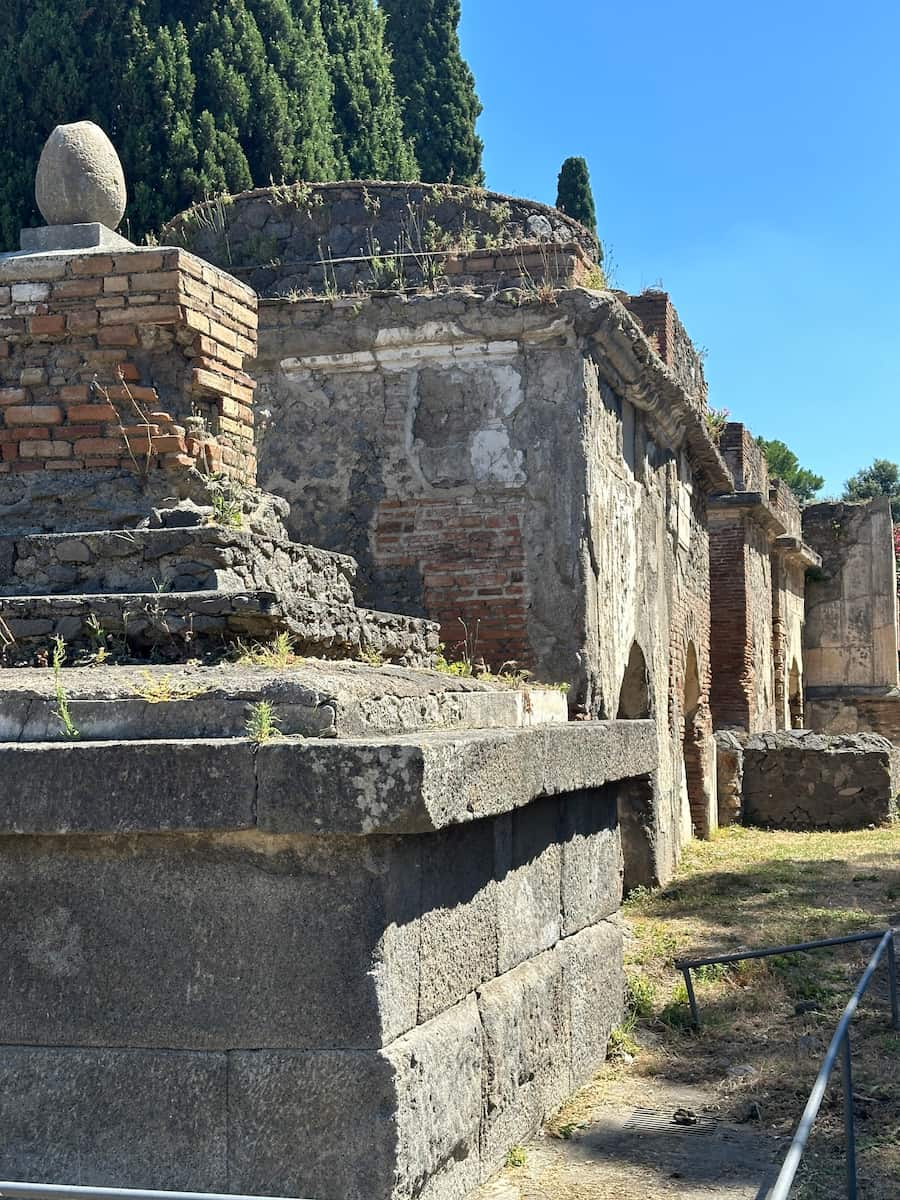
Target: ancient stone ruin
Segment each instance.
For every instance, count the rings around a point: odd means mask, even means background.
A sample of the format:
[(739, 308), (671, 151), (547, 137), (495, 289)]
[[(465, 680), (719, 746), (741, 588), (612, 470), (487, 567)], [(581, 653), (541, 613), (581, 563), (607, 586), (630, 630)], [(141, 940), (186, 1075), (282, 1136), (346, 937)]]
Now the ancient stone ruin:
[[(457, 1200), (485, 1178), (598, 1068), (622, 1009), (622, 888), (667, 879), (686, 840), (742, 815), (769, 823), (861, 824), (889, 817), (897, 784), (889, 741), (791, 733), (799, 724), (874, 721), (865, 705), (891, 702), (885, 631), (892, 620), (879, 505), (805, 514), (767, 471), (745, 427), (710, 423), (702, 363), (664, 292), (630, 296), (605, 289), (591, 234), (552, 209), (475, 189), (370, 183), (280, 186), (208, 203), (172, 220), (165, 247), (131, 247), (113, 229), (122, 213), (117, 160), (100, 131), (82, 123), (55, 131), (42, 158), (38, 189), (47, 227), (23, 232), (22, 250), (0, 257), (0, 647), (0, 842), (8, 983), (2, 998), (0, 1173), (12, 1179), (320, 1197)], [(808, 807), (784, 801), (803, 781)]]

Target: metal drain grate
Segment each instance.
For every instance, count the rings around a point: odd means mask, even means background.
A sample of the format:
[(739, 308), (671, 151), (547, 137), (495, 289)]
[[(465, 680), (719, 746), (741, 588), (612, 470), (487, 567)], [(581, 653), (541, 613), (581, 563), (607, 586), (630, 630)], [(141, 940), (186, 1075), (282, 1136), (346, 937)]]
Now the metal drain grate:
[(682, 1123), (674, 1119), (674, 1112), (680, 1110), (656, 1110), (645, 1108), (636, 1108), (623, 1125), (623, 1129), (636, 1132), (682, 1134), (709, 1133), (715, 1131), (721, 1133), (727, 1132), (719, 1118), (694, 1113), (691, 1123)]

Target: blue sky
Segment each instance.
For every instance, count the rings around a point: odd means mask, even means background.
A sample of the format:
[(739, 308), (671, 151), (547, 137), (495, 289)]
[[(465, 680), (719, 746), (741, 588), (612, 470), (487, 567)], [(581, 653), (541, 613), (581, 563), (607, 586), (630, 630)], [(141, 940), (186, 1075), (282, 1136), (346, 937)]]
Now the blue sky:
[(600, 231), (617, 286), (633, 291), (658, 283), (667, 289), (696, 345), (706, 348), (710, 401), (764, 436), (785, 440), (806, 466), (827, 477), (823, 494), (839, 493), (847, 477), (879, 456), (900, 462), (897, 407), (900, 394), (900, 56), (900, 6), (881, 0), (839, 5), (832, 0), (760, 0), (749, 6), (722, 0), (645, 0), (641, 5), (588, 0), (462, 0), (461, 40), (485, 110), (480, 121), (488, 188), (554, 203), (559, 166), (567, 155), (583, 155), (589, 163)]

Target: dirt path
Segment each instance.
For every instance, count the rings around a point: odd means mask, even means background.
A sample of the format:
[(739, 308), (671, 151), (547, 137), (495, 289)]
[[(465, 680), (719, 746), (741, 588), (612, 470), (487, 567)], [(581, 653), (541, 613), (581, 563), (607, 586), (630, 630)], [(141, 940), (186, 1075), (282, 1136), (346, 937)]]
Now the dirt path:
[[(900, 925), (900, 826), (849, 834), (785, 834), (737, 829), (689, 848), (676, 878), (667, 888), (633, 897), (625, 906), (628, 1017), (612, 1041), (613, 1058), (589, 1086), (581, 1090), (527, 1147), (510, 1147), (510, 1163), (474, 1195), (481, 1200), (754, 1200), (778, 1171), (832, 1031), (873, 947), (867, 944), (700, 972), (696, 984), (704, 1025), (699, 1035), (690, 1028), (683, 983), (672, 965), (675, 957), (786, 943)], [(898, 1200), (900, 1188), (900, 1036), (888, 1027), (886, 980), (877, 976), (853, 1026), (860, 1200)], [(835, 1200), (846, 1195), (840, 1080), (834, 1076), (792, 1195), (797, 1200)]]

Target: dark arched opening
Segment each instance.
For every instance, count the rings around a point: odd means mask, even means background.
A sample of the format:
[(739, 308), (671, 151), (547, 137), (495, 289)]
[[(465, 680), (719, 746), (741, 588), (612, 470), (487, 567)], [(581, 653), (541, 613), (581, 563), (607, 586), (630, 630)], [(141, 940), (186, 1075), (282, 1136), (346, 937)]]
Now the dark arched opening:
[(698, 719), (702, 691), (700, 681), (699, 665), (694, 642), (689, 642), (686, 654), (683, 696), (683, 756), (685, 784), (693, 827), (698, 836), (705, 837), (709, 832), (709, 820), (704, 797), (703, 768), (701, 748), (704, 733), (699, 726)]
[(644, 655), (638, 641), (633, 641), (620, 690), (617, 714), (617, 719), (645, 719), (650, 717), (652, 710), (650, 680)]
[(799, 666), (795, 657), (789, 672), (789, 686), (788, 690), (789, 700), (790, 727), (794, 729), (803, 728), (803, 700), (800, 671)]

